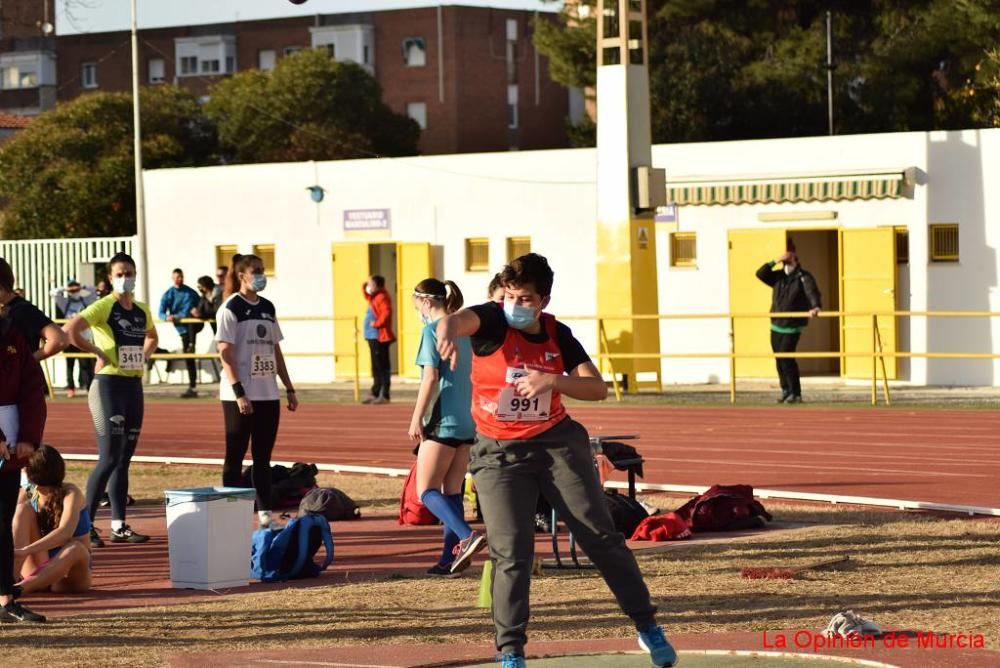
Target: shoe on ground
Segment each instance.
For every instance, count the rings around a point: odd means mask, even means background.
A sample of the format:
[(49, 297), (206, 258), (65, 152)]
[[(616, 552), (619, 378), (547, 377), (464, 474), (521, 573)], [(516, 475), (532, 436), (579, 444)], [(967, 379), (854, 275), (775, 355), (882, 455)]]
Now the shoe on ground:
[(450, 564), (442, 564), (438, 563), (430, 567), (426, 572), (426, 574), (431, 576), (452, 578), (459, 577), (461, 573), (452, 573)]
[(451, 566), (450, 573), (459, 573), (468, 568), (475, 554), (487, 546), (486, 537), (485, 535), (474, 530), (470, 536), (455, 546), (454, 551), (455, 558)]
[(149, 536), (138, 533), (131, 529), (128, 525), (124, 525), (121, 529), (116, 530), (112, 529), (109, 540), (113, 543), (126, 543), (135, 544), (144, 543), (149, 540)]
[(45, 616), (34, 612), (20, 604), (16, 600), (12, 600), (7, 604), (0, 607), (0, 623), (13, 623), (18, 622), (41, 623), (47, 621)]
[(784, 403), (788, 400), (791, 395), (790, 393), (784, 392), (783, 392), (779, 399), (777, 401), (778, 404)]
[(390, 401), (389, 399), (385, 397), (377, 397), (370, 403), (377, 405), (387, 404), (391, 402)]
[(803, 403), (802, 395), (790, 395), (785, 401), (786, 404), (799, 404)]
[(67, 398), (75, 398), (76, 394), (76, 390), (74, 389), (68, 389), (66, 393)]
[(370, 394), (362, 400), (361, 404), (371, 404), (375, 402), (377, 398), (373, 395)]
[(180, 395), (180, 398), (184, 399), (191, 398), (198, 398), (198, 392), (192, 388), (188, 388), (185, 392)]
[(501, 668), (526, 668), (526, 661), (524, 655), (514, 654), (503, 654), (501, 660)]
[(98, 531), (95, 527), (91, 527), (90, 534), (90, 545), (92, 549), (101, 548), (105, 546), (104, 542), (101, 538)]
[(638, 632), (638, 643), (641, 649), (649, 652), (653, 668), (665, 668), (676, 666), (678, 661), (677, 653), (666, 638), (661, 626), (652, 625)]

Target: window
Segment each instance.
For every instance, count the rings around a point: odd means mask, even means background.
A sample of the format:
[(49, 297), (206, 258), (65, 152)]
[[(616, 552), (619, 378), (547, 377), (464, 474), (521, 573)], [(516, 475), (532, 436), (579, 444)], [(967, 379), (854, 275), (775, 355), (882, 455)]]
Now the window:
[(518, 23), (516, 19), (506, 19), (506, 37), (507, 41), (518, 41)]
[(508, 85), (507, 90), (508, 122), (508, 128), (513, 129), (518, 128), (518, 86), (516, 85)]
[(427, 128), (427, 114), (426, 103), (422, 102), (407, 103), (407, 115), (415, 121), (416, 121), (422, 131)]
[(206, 36), (175, 38), (175, 45), (178, 76), (194, 76), (198, 74), (212, 76), (234, 72), (236, 68), (236, 46), (235, 37), (231, 35)]
[(373, 26), (368, 24), (340, 24), (336, 25), (315, 26), (309, 29), (311, 37), (311, 48), (325, 49), (331, 57), (343, 62), (354, 62), (365, 68), (369, 73), (373, 73), (373, 62), (375, 54), (374, 45), (374, 39), (375, 35)]
[(489, 240), (485, 238), (471, 238), (466, 240), (466, 271), (473, 272), (482, 272), (489, 271)]
[(670, 234), (671, 246), (671, 266), (678, 267), (695, 267), (697, 258), (696, 251), (696, 233), (692, 232), (675, 232)]
[(959, 262), (959, 226), (955, 224), (931, 224), (929, 228), (930, 236), (930, 258), (932, 262)]
[(258, 52), (258, 69), (262, 71), (270, 71), (274, 69), (276, 62), (276, 52), (273, 50), (262, 50)]
[(0, 83), (3, 89), (11, 90), (37, 88), (41, 86), (56, 85), (56, 71), (54, 54), (42, 51), (18, 51), (0, 54)]
[(507, 262), (509, 263), (515, 259), (531, 252), (531, 241), (530, 237), (509, 237), (507, 240)]
[(161, 58), (155, 58), (148, 61), (148, 80), (150, 84), (160, 84), (165, 82), (165, 61)]
[(426, 47), (425, 40), (419, 36), (403, 39), (402, 46), (403, 63), (409, 67), (422, 67), (426, 65)]
[(896, 260), (897, 264), (909, 264), (909, 247), (908, 230), (905, 228), (895, 228)]
[(215, 248), (215, 254), (216, 258), (215, 263), (217, 267), (225, 266), (228, 267), (232, 264), (232, 258), (238, 251), (238, 245), (217, 245)]
[(283, 55), (288, 56), (293, 55), (298, 52), (302, 51), (302, 47), (298, 46), (289, 46), (284, 48)]
[(97, 74), (97, 63), (83, 63), (81, 71), (81, 81), (82, 87), (90, 89), (98, 87)]
[(271, 277), (275, 276), (275, 246), (272, 244), (254, 244), (252, 253), (260, 258), (264, 265), (266, 276)]

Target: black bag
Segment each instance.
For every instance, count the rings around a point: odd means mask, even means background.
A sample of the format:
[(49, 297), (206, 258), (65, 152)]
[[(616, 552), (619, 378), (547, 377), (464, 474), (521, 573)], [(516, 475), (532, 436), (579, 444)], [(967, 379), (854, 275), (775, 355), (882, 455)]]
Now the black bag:
[(330, 521), (361, 519), (361, 511), (357, 504), (345, 493), (335, 488), (314, 488), (305, 495), (299, 505), (298, 516), (302, 516), (309, 513), (321, 515)]
[[(272, 482), (270, 505), (269, 510), (288, 510), (297, 508), (307, 493), (316, 486), (317, 467), (313, 464), (295, 463), (290, 469), (281, 465), (275, 465), (271, 466)], [(243, 471), (242, 484), (246, 487), (252, 487), (252, 465)]]
[(648, 516), (648, 513), (640, 503), (626, 495), (620, 494), (614, 491), (605, 490), (605, 499), (616, 530), (622, 533), (627, 538), (631, 537), (640, 523)]

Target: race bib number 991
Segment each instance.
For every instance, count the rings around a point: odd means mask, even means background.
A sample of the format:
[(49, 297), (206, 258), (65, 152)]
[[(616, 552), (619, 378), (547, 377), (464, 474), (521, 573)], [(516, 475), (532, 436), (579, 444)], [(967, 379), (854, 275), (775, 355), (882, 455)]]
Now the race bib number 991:
[[(496, 418), (500, 421), (509, 422), (513, 421), (538, 422), (549, 420), (552, 392), (546, 392), (532, 398), (523, 397), (518, 395), (513, 385), (508, 385), (501, 391), (496, 412)], [(507, 382), (512, 383), (518, 378), (527, 374), (526, 370), (510, 367), (507, 371)]]
[(267, 378), (276, 375), (276, 362), (274, 354), (256, 354), (252, 357), (251, 364), (250, 374), (252, 378)]
[(142, 346), (121, 346), (118, 350), (118, 358), (119, 356), (118, 368), (123, 371), (142, 371), (145, 363), (145, 357)]

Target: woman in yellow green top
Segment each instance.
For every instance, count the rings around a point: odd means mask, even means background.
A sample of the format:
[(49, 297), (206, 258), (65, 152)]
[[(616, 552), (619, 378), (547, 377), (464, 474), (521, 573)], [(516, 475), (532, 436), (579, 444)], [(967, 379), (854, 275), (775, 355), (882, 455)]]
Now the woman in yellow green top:
[[(95, 378), (89, 392), (89, 404), (95, 428), (99, 459), (87, 482), (87, 499), (90, 516), (95, 519), (101, 497), (107, 487), (111, 508), (111, 541), (117, 543), (139, 543), (147, 541), (148, 537), (133, 531), (125, 522), (129, 465), (135, 452), (143, 420), (144, 403), (142, 381), (146, 360), (155, 351), (158, 341), (153, 318), (148, 306), (134, 299), (136, 267), (133, 258), (120, 252), (109, 261), (109, 277), (113, 292), (92, 304), (64, 326), (71, 341), (82, 351), (94, 354), (97, 358)], [(102, 547), (103, 542), (93, 526), (90, 538), (93, 547)], [(83, 335), (88, 328), (94, 331), (92, 342)]]

